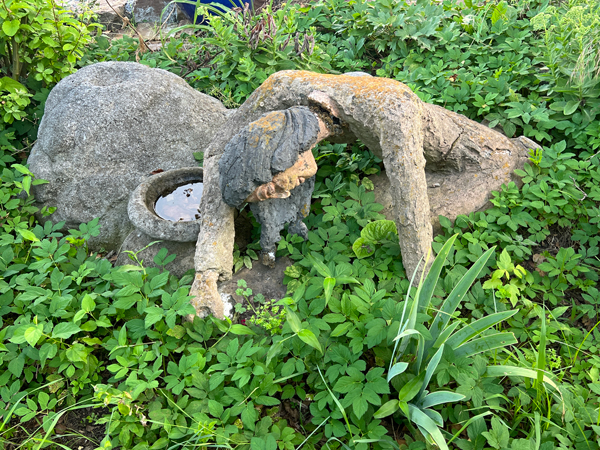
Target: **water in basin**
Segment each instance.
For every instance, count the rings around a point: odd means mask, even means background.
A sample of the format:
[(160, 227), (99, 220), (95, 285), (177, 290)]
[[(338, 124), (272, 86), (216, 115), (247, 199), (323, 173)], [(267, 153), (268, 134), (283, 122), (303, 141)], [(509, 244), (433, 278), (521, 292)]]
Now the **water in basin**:
[(192, 182), (176, 187), (172, 190), (168, 191), (158, 198), (154, 207), (156, 214), (163, 219), (175, 222), (183, 222), (196, 220), (200, 218), (199, 207), (203, 189), (203, 182)]

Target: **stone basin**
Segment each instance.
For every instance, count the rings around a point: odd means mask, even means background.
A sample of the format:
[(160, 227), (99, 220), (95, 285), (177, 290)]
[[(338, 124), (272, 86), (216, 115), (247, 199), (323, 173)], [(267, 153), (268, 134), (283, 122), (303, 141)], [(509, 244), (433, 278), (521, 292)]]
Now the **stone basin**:
[(199, 167), (188, 167), (184, 168), (171, 170), (152, 176), (140, 184), (131, 195), (128, 206), (128, 212), (129, 218), (134, 227), (157, 240), (180, 242), (196, 242), (200, 228), (199, 220), (185, 221), (176, 222), (159, 217), (153, 208), (157, 199), (173, 188), (190, 183), (203, 181), (203, 169)]
[[(131, 194), (128, 205), (128, 216), (135, 229), (125, 238), (116, 262), (117, 265), (133, 264), (127, 251), (137, 253), (138, 260), (143, 261), (144, 267), (157, 267), (154, 258), (162, 248), (166, 248), (169, 254), (177, 254), (176, 258), (164, 267), (179, 278), (194, 267), (195, 245), (200, 228), (199, 220), (177, 222), (160, 218), (155, 211), (154, 206), (158, 198), (174, 188), (185, 184), (203, 181), (203, 169), (199, 167), (187, 167), (179, 169), (170, 170), (151, 176), (142, 182)], [(161, 242), (151, 245), (155, 240)]]

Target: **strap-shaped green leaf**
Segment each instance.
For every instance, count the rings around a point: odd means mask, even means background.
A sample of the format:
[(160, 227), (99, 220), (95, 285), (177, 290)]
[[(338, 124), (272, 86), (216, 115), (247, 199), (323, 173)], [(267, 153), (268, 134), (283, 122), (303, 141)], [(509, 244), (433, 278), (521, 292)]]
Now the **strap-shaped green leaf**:
[(468, 357), (486, 351), (504, 347), (510, 345), (514, 345), (518, 342), (513, 333), (504, 332), (486, 336), (469, 342), (455, 349), (454, 353), (455, 357)]
[(433, 348), (438, 348), (442, 345), (445, 344), (448, 338), (455, 330), (461, 323), (459, 320), (457, 320), (453, 322), (448, 326), (446, 328), (438, 337), (434, 344), (433, 343)]
[(410, 420), (416, 424), (420, 428), (426, 432), (433, 440), (438, 446), (442, 450), (448, 450), (448, 447), (444, 438), (441, 432), (438, 427), (433, 420), (418, 408), (414, 405), (409, 403), (408, 406), (410, 414)]
[(458, 235), (459, 234), (455, 234), (446, 242), (432, 264), (428, 274), (423, 282), (420, 293), (419, 300), (419, 307), (421, 311), (429, 305), (433, 292), (440, 276), (441, 270), (452, 247)]
[(430, 331), (432, 336), (432, 340), (428, 342), (427, 351), (446, 327), (451, 317), (458, 307), (476, 278), (483, 268), (494, 251), (496, 247), (492, 247), (481, 256), (461, 279), (443, 303), (431, 326)]
[(446, 342), (447, 345), (454, 349), (460, 346), (485, 330), (503, 321), (516, 314), (517, 310), (510, 310), (489, 315), (466, 325), (450, 337)]
[[(486, 375), (492, 377), (514, 376), (525, 377), (533, 380), (537, 380), (538, 375), (538, 371), (536, 370), (520, 367), (504, 365), (497, 366), (490, 366), (487, 368)], [(543, 381), (557, 390), (562, 398), (562, 394), (553, 380), (546, 375), (543, 375)]]
[(446, 391), (439, 391), (428, 394), (424, 399), (420, 405), (423, 409), (427, 408), (441, 404), (459, 401), (465, 398), (465, 396), (454, 392)]
[(442, 345), (429, 362), (426, 369), (424, 381), (422, 385), (417, 398), (420, 399), (424, 392), (429, 382), (441, 359), (444, 349), (444, 345)]

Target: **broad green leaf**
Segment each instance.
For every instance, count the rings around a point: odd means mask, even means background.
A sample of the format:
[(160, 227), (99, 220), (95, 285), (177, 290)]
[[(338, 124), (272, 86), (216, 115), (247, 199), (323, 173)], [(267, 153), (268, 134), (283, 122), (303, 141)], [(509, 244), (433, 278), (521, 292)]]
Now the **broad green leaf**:
[(236, 335), (256, 335), (256, 333), (252, 330), (246, 326), (239, 324), (235, 324), (231, 326), (230, 332)]
[(395, 399), (389, 401), (382, 405), (380, 409), (376, 411), (373, 417), (377, 419), (383, 418), (388, 416), (396, 412), (399, 408), (399, 401)]
[(504, 1), (500, 1), (496, 7), (494, 8), (492, 13), (491, 20), (492, 25), (495, 25), (497, 21), (504, 18), (508, 9), (505, 2)]
[(73, 335), (81, 331), (80, 327), (75, 324), (71, 322), (62, 322), (55, 326), (52, 333), (52, 337), (58, 339), (68, 339)]
[(312, 331), (311, 331), (307, 329), (301, 329), (297, 334), (300, 339), (307, 344), (316, 349), (322, 353), (323, 353), (321, 346), (318, 340)]
[(118, 334), (118, 342), (119, 346), (125, 346), (127, 343), (127, 332), (126, 325), (127, 324), (123, 325)]
[(34, 242), (39, 242), (39, 240), (32, 231), (25, 229), (17, 229), (17, 230), (22, 237), (27, 240)]
[(34, 348), (39, 339), (43, 333), (43, 323), (38, 323), (37, 325), (27, 328), (24, 333), (24, 336), (27, 342)]
[(14, 169), (25, 175), (33, 176), (31, 175), (33, 175), (30, 171), (29, 169), (28, 169), (24, 166), (20, 164), (13, 164), (12, 167)]
[(326, 304), (328, 303), (334, 288), (336, 284), (336, 279), (331, 277), (326, 277), (323, 282), (324, 292), (325, 294)]
[(507, 311), (491, 314), (464, 326), (464, 327), (451, 336), (446, 342), (447, 345), (452, 348), (456, 348), (487, 329), (507, 319), (517, 313), (516, 309)]
[(46, 342), (41, 347), (39, 351), (39, 356), (43, 366), (45, 361), (52, 358), (57, 354), (58, 348), (56, 344), (53, 344)]
[(2, 24), (2, 29), (5, 34), (10, 37), (16, 36), (15, 35), (19, 29), (20, 25), (20, 20), (18, 19), (13, 19), (15, 20), (8, 21), (4, 21)]
[(352, 322), (345, 322), (340, 324), (332, 331), (331, 336), (332, 337), (338, 337), (343, 335), (354, 326)]
[(470, 341), (455, 349), (454, 352), (455, 357), (468, 357), (486, 351), (517, 344), (518, 342), (513, 333), (504, 332), (486, 336)]
[(569, 101), (565, 106), (563, 111), (566, 116), (571, 115), (576, 111), (580, 104), (580, 101)]
[(158, 322), (163, 319), (164, 315), (164, 311), (162, 308), (154, 306), (155, 307), (149, 307), (145, 309), (146, 315), (144, 321), (146, 329), (150, 327)]
[(95, 309), (96, 305), (94, 300), (93, 299), (90, 295), (86, 294), (82, 300), (81, 306), (83, 311), (87, 312), (85, 313), (89, 313), (91, 312)]
[(283, 349), (283, 345), (281, 341), (278, 342), (271, 346), (267, 353), (266, 360), (266, 365), (268, 366), (274, 357), (275, 358)]
[(456, 393), (447, 391), (439, 391), (428, 394), (420, 404), (423, 409), (442, 404), (459, 401), (465, 398), (465, 396), (461, 394)]
[(27, 176), (23, 178), (22, 183), (23, 190), (29, 195), (32, 181), (32, 177), (31, 176)]
[[(9, 77), (2, 77), (0, 80), (0, 91), (5, 90), (11, 93), (16, 93), (19, 91), (27, 91), (25, 86), (19, 82)], [(23, 166), (19, 164), (14, 164), (13, 167), (17, 170), (26, 175), (34, 175), (30, 171)], [(22, 171), (17, 167), (14, 166), (19, 166), (25, 169), (25, 172)]]
[(301, 331), (302, 327), (300, 319), (298, 317), (295, 312), (288, 307), (286, 306), (285, 308), (287, 321), (290, 326), (290, 327), (294, 333), (298, 333)]
[(328, 277), (333, 277), (333, 275), (328, 267), (322, 262), (315, 257), (311, 255), (308, 259), (319, 274), (325, 278)]
[(374, 254), (375, 252), (375, 244), (371, 241), (369, 241), (362, 237), (359, 237), (353, 244), (352, 248), (357, 258), (360, 259), (365, 258)]
[(366, 225), (361, 231), (361, 237), (368, 241), (374, 242), (376, 243), (384, 239), (390, 238), (394, 235), (398, 234), (396, 225), (394, 221), (388, 220), (376, 220)]
[(387, 379), (388, 383), (390, 381), (396, 376), (404, 372), (408, 367), (408, 363), (404, 362), (399, 362), (395, 364), (394, 364), (388, 373)]
[(20, 353), (18, 357), (11, 360), (8, 365), (8, 371), (13, 374), (16, 378), (20, 378), (24, 367), (25, 359), (25, 355), (24, 353)]

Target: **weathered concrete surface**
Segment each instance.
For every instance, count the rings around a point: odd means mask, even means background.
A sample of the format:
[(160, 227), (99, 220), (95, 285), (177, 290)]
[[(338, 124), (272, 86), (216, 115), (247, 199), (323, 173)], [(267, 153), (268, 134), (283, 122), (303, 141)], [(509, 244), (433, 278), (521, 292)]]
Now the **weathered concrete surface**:
[(173, 23), (178, 21), (178, 9), (175, 3), (171, 2), (171, 0), (129, 0), (133, 6), (133, 16), (136, 22), (137, 23), (146, 22), (151, 23), (155, 23), (159, 25), (165, 23)]
[(130, 196), (127, 209), (129, 218), (133, 226), (143, 232), (157, 240), (180, 242), (195, 242), (200, 230), (199, 220), (194, 220), (177, 222), (163, 219), (156, 214), (154, 206), (160, 196), (176, 187), (191, 183), (203, 182), (203, 169), (199, 167), (186, 167), (167, 171), (153, 175), (145, 180), (137, 186)]
[(223, 281), (231, 276), (233, 231), (233, 210), (223, 202), (219, 187), (218, 161), (226, 145), (241, 128), (256, 120), (266, 112), (309, 104), (308, 96), (315, 91), (321, 91), (330, 97), (347, 129), (343, 135), (336, 138), (335, 142), (350, 142), (358, 138), (375, 154), (382, 158), (389, 179), (393, 208), (392, 215), (397, 224), (404, 265), (409, 274), (415, 269), (420, 258), (428, 252), (432, 238), (432, 230), (430, 218), (430, 203), (427, 192), (426, 161), (433, 172), (456, 184), (460, 178), (458, 174), (463, 173), (467, 178), (473, 176), (471, 170), (481, 170), (485, 173), (503, 173), (507, 175), (523, 161), (528, 148), (538, 146), (530, 140), (509, 139), (497, 132), (457, 114), (436, 106), (424, 103), (405, 85), (394, 80), (367, 76), (325, 75), (301, 71), (283, 71), (270, 76), (229, 119), (221, 134), (210, 144), (205, 155), (205, 195), (201, 204), (202, 222), (196, 249), (195, 267), (198, 274), (207, 271), (218, 273)]
[[(199, 166), (171, 170), (153, 175), (140, 183), (130, 196), (127, 210), (130, 222), (135, 228), (125, 239), (121, 246), (116, 265), (132, 264), (128, 251), (135, 252), (140, 260), (144, 260), (144, 267), (155, 267), (154, 258), (162, 248), (166, 248), (169, 255), (173, 254), (177, 255), (175, 259), (164, 267), (176, 276), (180, 277), (194, 267), (195, 244), (200, 226), (197, 220), (181, 222), (166, 220), (157, 215), (154, 208), (157, 199), (162, 195), (175, 187), (189, 183), (201, 182), (203, 171)], [(161, 242), (148, 246), (157, 241)]]
[(394, 80), (369, 77), (323, 75), (302, 71), (284, 71), (273, 75), (230, 117), (221, 134), (210, 144), (205, 155), (205, 188), (201, 211), (203, 216), (195, 261), (197, 272), (216, 270), (224, 280), (230, 276), (232, 264), (232, 251), (233, 233), (232, 208), (225, 205), (219, 192), (217, 163), (227, 143), (243, 127), (256, 120), (265, 112), (284, 109), (297, 105), (309, 105), (308, 96), (314, 91), (324, 92), (334, 101), (340, 113), (341, 120), (349, 126), (348, 133), (340, 138), (350, 141), (358, 137), (376, 154), (382, 158), (389, 172), (395, 174), (392, 185), (397, 207), (395, 217), (398, 227), (404, 263), (408, 269), (414, 268), (421, 257), (428, 250), (432, 237), (429, 221), (429, 207), (425, 188), (426, 182), (424, 173), (425, 161), (423, 154), (423, 104), (408, 87)]
[[(307, 228), (302, 221), (309, 213), (317, 166), (310, 151), (316, 142), (319, 135), (319, 122), (315, 114), (305, 107), (294, 107), (283, 111), (270, 112), (246, 127), (226, 145), (223, 155), (219, 161), (220, 186), (224, 202), (231, 207), (239, 208), (246, 202), (250, 202), (250, 208), (256, 219), (261, 225), (261, 259), (263, 263), (273, 267), (275, 261), (275, 247), (281, 238), (280, 233), (286, 224), (290, 224), (289, 232), (301, 235), (306, 240)], [(312, 165), (304, 164), (301, 154), (310, 158)], [(298, 187), (299, 177), (305, 174), (308, 178)], [(295, 166), (299, 163), (306, 171), (305, 173)], [(275, 181), (278, 176), (281, 180)]]
[(79, 224), (100, 216), (101, 234), (89, 242), (91, 249), (118, 250), (123, 241), (133, 228), (128, 219), (127, 206), (131, 192), (154, 171), (174, 169), (196, 165), (192, 152), (203, 151), (226, 119), (227, 111), (218, 100), (195, 91), (184, 80), (164, 70), (152, 69), (137, 63), (107, 62), (85, 67), (57, 84), (48, 97), (36, 144), (32, 150), (28, 162), (33, 173), (50, 183), (33, 187), (33, 191), (39, 206), (56, 206), (57, 210), (50, 218), (53, 222), (66, 221), (66, 228), (77, 228)]

